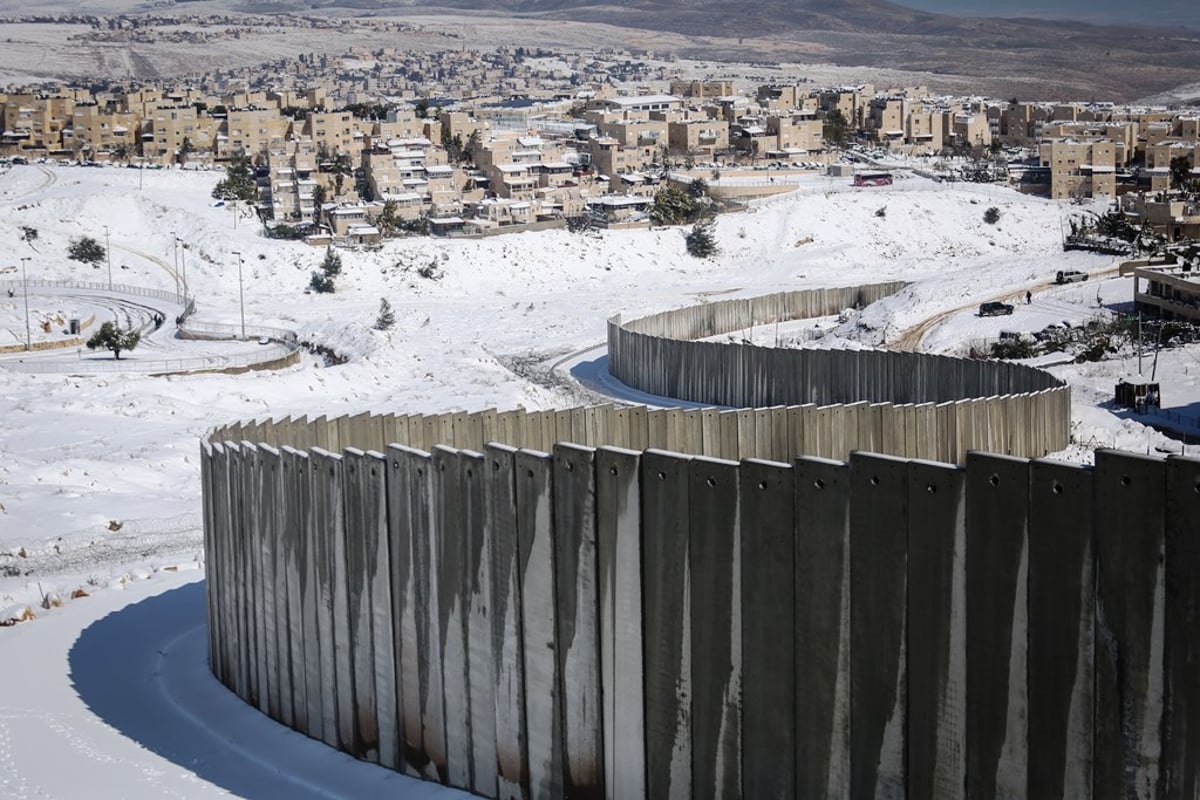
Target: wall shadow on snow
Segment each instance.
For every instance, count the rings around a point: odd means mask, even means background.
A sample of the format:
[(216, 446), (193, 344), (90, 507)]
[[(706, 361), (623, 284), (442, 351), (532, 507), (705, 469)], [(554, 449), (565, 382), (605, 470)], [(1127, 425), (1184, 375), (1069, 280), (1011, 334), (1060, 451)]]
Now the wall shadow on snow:
[(217, 681), (208, 669), (205, 582), (197, 581), (122, 608), (98, 620), (82, 631), (69, 653), (69, 674), (80, 697), (100, 719), (143, 747), (205, 780), (243, 798), (389, 796), (426, 797), (426, 784), (359, 761), (280, 725), (245, 703)]

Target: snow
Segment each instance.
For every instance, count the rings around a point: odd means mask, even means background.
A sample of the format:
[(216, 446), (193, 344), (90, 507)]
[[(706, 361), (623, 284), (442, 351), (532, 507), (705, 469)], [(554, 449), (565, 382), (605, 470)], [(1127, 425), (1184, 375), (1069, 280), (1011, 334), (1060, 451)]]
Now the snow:
[[(0, 347), (25, 342), (20, 266), (24, 257), (30, 280), (106, 282), (108, 273), (64, 258), (70, 238), (110, 235), (115, 282), (174, 292), (185, 269), (198, 323), (238, 325), (243, 293), (246, 325), (286, 329), (349, 360), (335, 367), (307, 354), (297, 367), (271, 372), (154, 376), (132, 372), (30, 374), (0, 369), (0, 608), (29, 607), (38, 618), (0, 631), (0, 664), (0, 786), (1, 796), (93, 796), (99, 786), (121, 798), (269, 793), (282, 774), (295, 776), (287, 796), (377, 796), (395, 783), (398, 797), (456, 796), (436, 787), (410, 786), (281, 729), (221, 690), (204, 670), (202, 624), (199, 440), (215, 424), (266, 416), (563, 407), (621, 391), (603, 371), (605, 320), (617, 312), (628, 318), (698, 302), (801, 288), (905, 279), (912, 287), (840, 323), (822, 320), (820, 346), (873, 346), (937, 317), (920, 341), (927, 352), (955, 352), (966, 342), (1066, 321), (1074, 324), (1132, 301), (1130, 280), (1116, 278), (1113, 258), (1060, 250), (1066, 220), (1088, 208), (1028, 197), (998, 187), (942, 185), (898, 171), (895, 186), (854, 189), (846, 178), (807, 177), (794, 190), (717, 219), (719, 256), (701, 261), (686, 255), (683, 228), (577, 234), (557, 230), (468, 239), (405, 238), (372, 250), (345, 251), (335, 294), (304, 293), (325, 252), (301, 243), (265, 240), (252, 220), (213, 205), (210, 193), (218, 172), (28, 165), (0, 172), (0, 284), (16, 281), (14, 298), (0, 290)], [(1074, 386), (1074, 446), (1059, 457), (1087, 463), (1095, 446), (1180, 452), (1180, 445), (1106, 405), (1118, 377), (1137, 371), (1135, 353), (1102, 363), (1050, 367)], [(1200, 418), (1200, 349), (1163, 350), (1154, 366), (1166, 408)], [(125, 295), (30, 289), (31, 315), (121, 317)], [(171, 336), (177, 307), (163, 306), (168, 322), (122, 361), (246, 353), (259, 345), (180, 341)], [(1013, 316), (979, 318), (978, 304), (995, 298), (1016, 304)], [(1051, 283), (1057, 269), (1087, 270), (1089, 281), (1060, 288)], [(372, 329), (382, 298), (390, 302), (397, 322), (388, 332)], [(102, 359), (86, 351), (46, 355), (46, 359)], [(186, 244), (177, 277), (174, 237)], [(992, 205), (1002, 213), (995, 226), (982, 221)], [(765, 342), (777, 335), (773, 327), (748, 334)], [(21, 240), (21, 225), (39, 231), (32, 244)], [(43, 609), (49, 595), (66, 603)]]

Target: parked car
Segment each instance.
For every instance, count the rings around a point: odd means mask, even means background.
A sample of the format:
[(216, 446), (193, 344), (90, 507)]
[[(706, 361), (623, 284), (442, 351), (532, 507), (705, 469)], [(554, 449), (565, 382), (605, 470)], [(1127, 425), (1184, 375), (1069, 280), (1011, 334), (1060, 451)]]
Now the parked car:
[(988, 316), (1011, 315), (1014, 310), (1014, 305), (1003, 303), (998, 301), (984, 302), (979, 308), (979, 316)]
[(1085, 272), (1074, 270), (1059, 270), (1056, 275), (1056, 283), (1061, 284), (1072, 282), (1086, 281), (1089, 275)]

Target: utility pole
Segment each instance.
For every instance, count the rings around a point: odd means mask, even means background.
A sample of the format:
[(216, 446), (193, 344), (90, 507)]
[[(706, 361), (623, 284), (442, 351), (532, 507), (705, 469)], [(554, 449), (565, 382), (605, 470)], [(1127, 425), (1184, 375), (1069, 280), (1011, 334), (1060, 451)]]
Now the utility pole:
[(25, 319), (25, 323), (27, 335), (26, 342), (26, 350), (31, 351), (31, 331), (29, 317), (28, 292), (28, 285), (26, 269), (26, 263), (32, 257), (21, 257), (22, 269), (22, 274), (24, 301)]
[(235, 251), (231, 253), (238, 258), (239, 299), (239, 304), (241, 320), (241, 339), (245, 340), (246, 336), (245, 329), (244, 306), (243, 276), (242, 267), (242, 256), (240, 252)]
[(1142, 314), (1139, 310), (1138, 317), (1138, 327), (1137, 331), (1138, 345), (1138, 375), (1142, 376)]
[(108, 272), (108, 289), (111, 291), (113, 287), (111, 265), (111, 258), (110, 235), (109, 228), (106, 224), (104, 227), (106, 236), (106, 256)]

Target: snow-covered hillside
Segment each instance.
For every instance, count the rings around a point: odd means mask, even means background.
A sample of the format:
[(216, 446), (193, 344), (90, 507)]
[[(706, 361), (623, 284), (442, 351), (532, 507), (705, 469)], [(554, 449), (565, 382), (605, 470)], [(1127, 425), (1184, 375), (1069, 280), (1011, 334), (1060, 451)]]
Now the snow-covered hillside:
[[(719, 297), (898, 279), (916, 282), (908, 291), (868, 311), (842, 332), (874, 345), (948, 309), (962, 309), (926, 335), (925, 348), (946, 353), (969, 339), (1096, 313), (1096, 291), (1106, 305), (1132, 301), (1130, 282), (1099, 280), (1113, 258), (1061, 252), (1063, 221), (1080, 209), (995, 188), (943, 185), (908, 176), (891, 187), (857, 189), (825, 178), (717, 221), (720, 255), (701, 262), (686, 255), (682, 229), (577, 234), (561, 231), (516, 234), (477, 240), (399, 239), (371, 252), (346, 252), (334, 295), (304, 292), (324, 253), (298, 243), (265, 240), (254, 223), (209, 199), (216, 172), (146, 171), (141, 189), (137, 170), (30, 165), (0, 175), (0, 268), (25, 266), (32, 279), (106, 281), (106, 265), (95, 268), (66, 259), (68, 241), (85, 234), (110, 243), (116, 282), (174, 291), (177, 236), (199, 322), (239, 323), (239, 252), (246, 323), (295, 329), (303, 339), (349, 358), (337, 367), (309, 354), (300, 366), (275, 372), (158, 377), (121, 373), (85, 377), (0, 371), (0, 608), (84, 589), (91, 595), (123, 575), (178, 585), (180, 579), (153, 570), (200, 559), (199, 441), (208, 427), (236, 419), (291, 415), (576, 405), (582, 395), (557, 379), (533, 380), (553, 361), (603, 342), (608, 315), (633, 316)], [(1087, 446), (1174, 447), (1158, 434), (1100, 408), (1118, 375), (1131, 371), (1129, 361), (1057, 368), (1076, 388), (1077, 447), (1063, 456), (1086, 461)], [(1196, 401), (1200, 354), (1183, 350), (1164, 355), (1157, 368), (1167, 407)], [(0, 294), (0, 346), (24, 342), (24, 310), (19, 292), (13, 299)], [(1025, 293), (1035, 291), (1034, 303), (1005, 318), (977, 318), (972, 311), (983, 300)], [(0, 645), (36, 648), (42, 619), (13, 631), (0, 630)], [(1094, 280), (1065, 289), (1044, 289), (1057, 269), (1091, 270)], [(397, 324), (386, 333), (372, 329), (382, 298), (393, 306)], [(184, 353), (191, 344), (169, 341), (170, 324), (142, 345)], [(0, 701), (0, 733), (24, 724)], [(30, 307), (50, 309), (54, 301), (33, 294)], [(984, 210), (999, 208), (999, 223), (984, 223)], [(37, 239), (27, 243), (21, 227), (37, 229)]]

